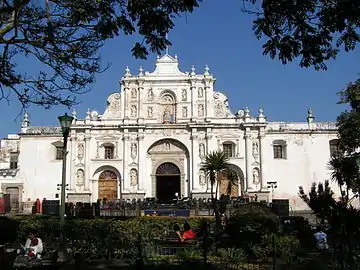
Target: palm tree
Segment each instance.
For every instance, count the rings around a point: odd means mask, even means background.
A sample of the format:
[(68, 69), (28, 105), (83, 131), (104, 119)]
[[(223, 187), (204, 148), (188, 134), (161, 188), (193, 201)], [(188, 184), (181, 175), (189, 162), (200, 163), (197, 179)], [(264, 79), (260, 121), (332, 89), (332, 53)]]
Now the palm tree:
[[(229, 159), (225, 153), (221, 151), (215, 151), (208, 153), (205, 157), (201, 167), (210, 182), (211, 188), (211, 196), (212, 204), (215, 214), (217, 229), (220, 224), (220, 220), (219, 209), (216, 197), (218, 193), (220, 185), (223, 180), (223, 176), (226, 175), (228, 180), (229, 180), (227, 189), (230, 194), (232, 186), (236, 185), (238, 177), (235, 171), (231, 168), (231, 164), (229, 163)], [(214, 194), (214, 185), (215, 187), (215, 197)]]
[(354, 194), (358, 194), (360, 189), (360, 179), (359, 166), (357, 162), (358, 156), (356, 155), (352, 156), (338, 155), (332, 157), (329, 162), (328, 167), (331, 171), (331, 175), (330, 176), (332, 181), (336, 182), (339, 187), (341, 194), (342, 200), (346, 203), (351, 201), (349, 197), (350, 189)]

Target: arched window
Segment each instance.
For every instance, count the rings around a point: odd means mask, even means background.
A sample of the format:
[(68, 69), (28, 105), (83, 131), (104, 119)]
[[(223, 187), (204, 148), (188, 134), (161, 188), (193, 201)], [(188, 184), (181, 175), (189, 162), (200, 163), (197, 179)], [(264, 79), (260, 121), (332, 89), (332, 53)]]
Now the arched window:
[(274, 140), (273, 143), (273, 151), (274, 159), (287, 159), (287, 146), (286, 141), (282, 140)]
[(341, 154), (341, 151), (339, 145), (339, 140), (337, 139), (333, 139), (329, 141), (329, 146), (330, 156), (332, 157), (337, 156)]

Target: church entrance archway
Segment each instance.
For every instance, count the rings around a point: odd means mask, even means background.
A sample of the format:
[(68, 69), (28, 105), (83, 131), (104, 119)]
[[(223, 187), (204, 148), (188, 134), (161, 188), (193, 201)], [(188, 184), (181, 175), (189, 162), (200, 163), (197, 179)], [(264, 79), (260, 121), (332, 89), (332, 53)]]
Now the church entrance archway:
[(181, 198), (181, 177), (180, 169), (174, 164), (170, 162), (166, 162), (161, 164), (156, 170), (156, 196), (158, 200), (164, 202), (168, 202), (176, 198), (176, 193)]
[(106, 170), (101, 173), (99, 177), (98, 186), (98, 198), (102, 200), (105, 199), (108, 201), (110, 201), (118, 199), (118, 179), (117, 174), (109, 170)]
[(222, 173), (219, 175), (220, 181), (219, 191), (219, 195), (228, 195), (231, 197), (237, 197), (243, 195), (244, 189), (244, 175), (241, 169), (237, 166), (233, 164), (230, 164), (230, 169), (235, 173), (236, 177), (233, 182), (230, 182), (228, 173)]

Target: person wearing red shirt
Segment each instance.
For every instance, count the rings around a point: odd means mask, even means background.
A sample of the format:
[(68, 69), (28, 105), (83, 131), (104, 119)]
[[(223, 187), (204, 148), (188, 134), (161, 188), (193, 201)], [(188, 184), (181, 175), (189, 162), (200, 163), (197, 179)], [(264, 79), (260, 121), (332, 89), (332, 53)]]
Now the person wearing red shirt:
[(186, 222), (184, 225), (184, 232), (182, 236), (181, 241), (184, 242), (184, 241), (188, 242), (190, 242), (186, 240), (188, 240), (196, 238), (196, 234), (192, 231), (190, 224)]

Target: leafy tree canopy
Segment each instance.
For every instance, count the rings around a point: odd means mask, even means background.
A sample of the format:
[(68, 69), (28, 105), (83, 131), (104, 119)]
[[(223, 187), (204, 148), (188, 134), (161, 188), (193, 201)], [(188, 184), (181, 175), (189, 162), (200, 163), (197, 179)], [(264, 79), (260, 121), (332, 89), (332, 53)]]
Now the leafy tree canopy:
[(347, 154), (356, 154), (356, 153), (360, 146), (360, 88), (360, 79), (349, 84), (344, 91), (339, 92), (340, 98), (339, 104), (348, 104), (349, 108), (345, 111), (340, 114), (337, 118), (337, 125), (339, 134), (339, 138), (340, 146)]
[[(327, 69), (325, 62), (336, 57), (341, 49), (348, 51), (354, 50), (360, 39), (359, 31), (360, 23), (360, 1), (356, 0), (262, 0), (262, 8), (257, 9), (245, 7), (246, 11), (256, 16), (253, 27), (255, 34), (258, 39), (265, 37), (267, 40), (263, 46), (264, 50), (264, 54), (269, 55), (272, 59), (277, 58), (284, 64), (291, 62), (296, 58), (300, 58), (300, 67), (313, 67), (317, 70), (323, 69)], [(258, 4), (258, 0), (242, 0), (246, 4)]]
[[(9, 96), (15, 94), (24, 108), (32, 104), (39, 105), (48, 108), (54, 105), (64, 105), (69, 107), (77, 103), (76, 96), (87, 91), (95, 79), (95, 75), (102, 70), (100, 66), (99, 48), (103, 45), (105, 40), (113, 38), (117, 36), (139, 34), (142, 40), (136, 43), (132, 50), (133, 55), (138, 58), (146, 58), (148, 51), (160, 53), (170, 44), (165, 35), (174, 25), (174, 20), (176, 16), (193, 11), (200, 0), (71, 0), (1, 0), (0, 5), (0, 44), (2, 51), (0, 57), (1, 64), (0, 87), (0, 100), (9, 100)], [(35, 61), (34, 66), (40, 63), (40, 70), (32, 74), (22, 71), (18, 64), (20, 59), (24, 60)]]

